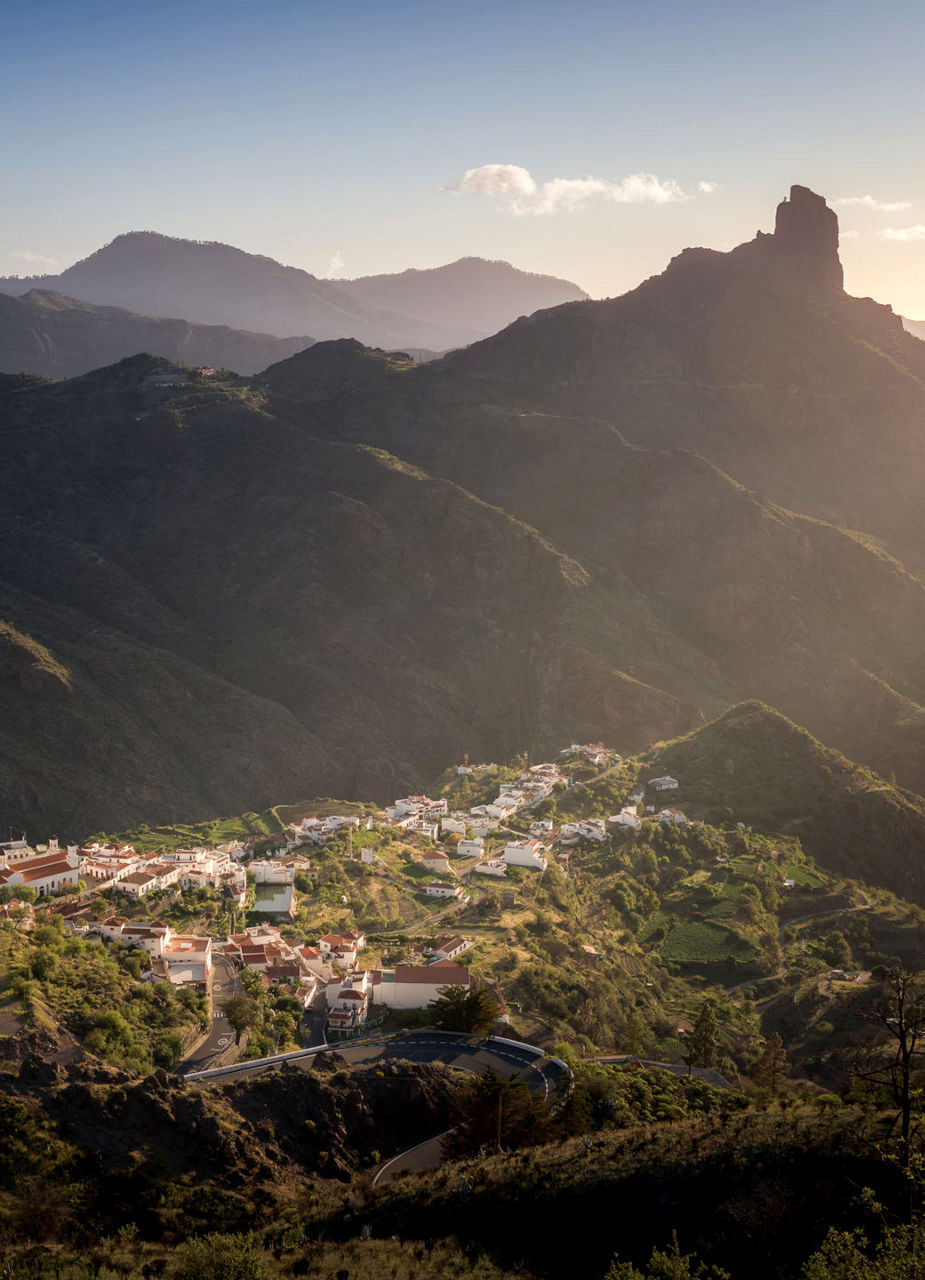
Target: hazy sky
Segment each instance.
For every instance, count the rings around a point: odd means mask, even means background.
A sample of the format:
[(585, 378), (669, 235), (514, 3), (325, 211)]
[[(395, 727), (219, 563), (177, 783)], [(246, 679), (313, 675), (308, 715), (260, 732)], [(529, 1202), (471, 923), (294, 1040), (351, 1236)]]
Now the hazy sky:
[(225, 241), (322, 274), (357, 275), (439, 264), (471, 253), (574, 279), (594, 295), (617, 295), (655, 272), (687, 244), (727, 248), (773, 225), (774, 207), (796, 181), (839, 204), (847, 287), (925, 319), (925, 171), (922, 164), (924, 12), (922, 3), (860, 0), (699, 1), (547, 0), (325, 0), (157, 0), (117, 4), (106, 0), (1, 0), (0, 273), (32, 274), (68, 265), (127, 229), (151, 229), (178, 236)]

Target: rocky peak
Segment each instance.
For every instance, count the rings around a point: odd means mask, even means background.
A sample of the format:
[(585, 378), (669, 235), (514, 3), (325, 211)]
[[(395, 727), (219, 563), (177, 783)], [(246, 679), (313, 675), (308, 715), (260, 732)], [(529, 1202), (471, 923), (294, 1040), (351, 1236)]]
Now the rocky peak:
[(797, 273), (807, 287), (839, 290), (843, 288), (843, 271), (838, 254), (838, 219), (822, 197), (803, 186), (796, 185), (791, 187), (789, 200), (782, 201), (777, 207), (775, 230), (771, 240), (774, 258)]

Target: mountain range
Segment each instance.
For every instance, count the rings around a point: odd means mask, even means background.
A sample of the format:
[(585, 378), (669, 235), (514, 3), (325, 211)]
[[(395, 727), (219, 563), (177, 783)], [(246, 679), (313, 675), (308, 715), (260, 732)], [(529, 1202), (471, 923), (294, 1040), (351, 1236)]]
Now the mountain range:
[[(248, 374), (314, 341), (351, 337), (373, 347), (434, 352), (458, 347), (489, 335), (523, 314), (586, 296), (568, 281), (518, 271), (506, 263), (469, 258), (435, 269), (345, 281), (321, 280), (304, 271), (226, 245), (176, 239), (149, 232), (127, 233), (56, 276), (0, 279), (0, 369), (67, 376), (146, 349), (132, 344), (148, 334), (159, 340), (155, 353), (192, 362), (182, 344), (194, 352), (204, 347), (215, 354), (206, 362)], [(31, 296), (32, 308), (18, 313), (2, 295)], [(110, 355), (120, 324), (125, 338), (117, 358)], [(170, 319), (173, 329), (155, 329), (150, 318)], [(188, 329), (209, 326), (213, 332), (182, 334), (183, 323)], [(131, 318), (110, 315), (113, 307), (134, 313)], [(269, 336), (287, 340), (274, 351)], [(103, 310), (102, 316), (80, 306), (80, 302)], [(218, 333), (220, 326), (243, 333)], [(84, 363), (92, 351), (97, 355), (91, 364)], [(29, 364), (16, 364), (25, 352)]]
[(311, 337), (276, 338), (268, 334), (251, 333), (219, 325), (195, 325), (183, 320), (142, 316), (117, 307), (96, 305), (36, 287), (20, 297), (0, 293), (0, 367), (11, 372), (25, 372), (47, 377), (72, 377), (139, 352), (154, 351), (172, 360), (190, 366), (211, 366), (248, 375), (311, 345)]
[(569, 303), (517, 321), (498, 335), (424, 366), (348, 340), (317, 343), (249, 380), (199, 379), (157, 357), (140, 356), (52, 386), (19, 376), (0, 381), (6, 464), (0, 599), (4, 717), (0, 729), (0, 776), (11, 821), (81, 828), (231, 812), (319, 792), (384, 799), (424, 784), (450, 759), (553, 751), (563, 740), (604, 739), (625, 753), (693, 729), (745, 698), (760, 698), (838, 749), (919, 791), (925, 790), (925, 592), (921, 572), (925, 348), (889, 309), (843, 293), (835, 215), (808, 189), (796, 186), (778, 209), (775, 229), (727, 254), (690, 249), (634, 292), (614, 301)]

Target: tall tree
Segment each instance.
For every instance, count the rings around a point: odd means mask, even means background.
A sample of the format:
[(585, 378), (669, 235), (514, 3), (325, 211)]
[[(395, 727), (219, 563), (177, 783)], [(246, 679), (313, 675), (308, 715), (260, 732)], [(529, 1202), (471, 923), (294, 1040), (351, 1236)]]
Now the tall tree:
[(714, 1004), (709, 1000), (705, 1000), (701, 1006), (691, 1032), (686, 1041), (686, 1051), (682, 1057), (689, 1068), (693, 1066), (707, 1068), (715, 1066), (718, 1028)]
[(884, 994), (875, 1001), (871, 1009), (858, 1015), (866, 1021), (877, 1024), (886, 1030), (891, 1043), (890, 1051), (885, 1058), (875, 1056), (855, 1067), (855, 1075), (885, 1091), (897, 1109), (897, 1117), (900, 1127), (899, 1161), (904, 1170), (909, 1167), (912, 1143), (915, 1131), (913, 1114), (915, 1094), (912, 1077), (915, 1061), (925, 1048), (925, 995), (912, 975), (902, 970), (889, 970), (886, 976)]
[(446, 1158), (457, 1159), (485, 1150), (531, 1146), (550, 1140), (554, 1128), (548, 1105), (544, 1098), (531, 1092), (522, 1080), (504, 1078), (490, 1068), (485, 1075), (467, 1078), (455, 1091), (453, 1102), (455, 1126), (443, 1139), (442, 1150)]
[(780, 1082), (789, 1069), (786, 1052), (780, 1035), (775, 1032), (767, 1041), (752, 1070), (752, 1077), (757, 1083), (770, 1088), (773, 1093), (777, 1093)]
[(221, 1009), (235, 1033), (236, 1044), (239, 1044), (244, 1031), (255, 1025), (257, 1018), (257, 1007), (255, 1001), (245, 994), (241, 994), (230, 997), (221, 1004)]

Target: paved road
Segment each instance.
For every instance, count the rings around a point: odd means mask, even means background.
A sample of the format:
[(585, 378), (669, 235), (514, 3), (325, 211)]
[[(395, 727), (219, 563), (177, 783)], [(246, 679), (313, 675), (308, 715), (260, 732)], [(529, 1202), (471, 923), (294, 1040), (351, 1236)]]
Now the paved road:
[[(530, 1088), (550, 1099), (560, 1083), (570, 1077), (569, 1069), (557, 1059), (546, 1057), (542, 1049), (497, 1037), (480, 1037), (428, 1030), (422, 1030), (369, 1038), (362, 1042), (342, 1042), (337, 1045), (305, 1050), (203, 1072), (195, 1078), (203, 1082), (249, 1079), (286, 1064), (291, 1068), (308, 1071), (319, 1053), (336, 1052), (350, 1064), (365, 1065), (392, 1060), (428, 1063), (441, 1062), (454, 1069), (480, 1075), (492, 1069), (505, 1078), (521, 1077)], [(418, 1172), (437, 1167), (442, 1159), (440, 1134), (394, 1157), (378, 1171), (375, 1181), (385, 1181), (405, 1172)]]
[(351, 1065), (368, 1065), (391, 1060), (403, 1060), (422, 1063), (443, 1062), (449, 1067), (480, 1074), (492, 1068), (506, 1078), (523, 1075), (531, 1088), (549, 1096), (568, 1070), (556, 1060), (548, 1059), (541, 1049), (496, 1037), (470, 1037), (448, 1032), (421, 1030), (373, 1037), (359, 1042), (346, 1041), (320, 1048), (302, 1050), (203, 1072), (200, 1078), (230, 1080), (250, 1078), (280, 1067), (284, 1063), (301, 1070), (310, 1070), (318, 1052), (336, 1052)]
[(212, 984), (212, 1025), (209, 1034), (195, 1050), (177, 1066), (176, 1070), (184, 1074), (200, 1071), (207, 1068), (211, 1060), (226, 1050), (234, 1043), (235, 1035), (220, 1007), (224, 1001), (242, 992), (242, 984), (232, 964), (225, 956), (217, 955), (214, 960)]

